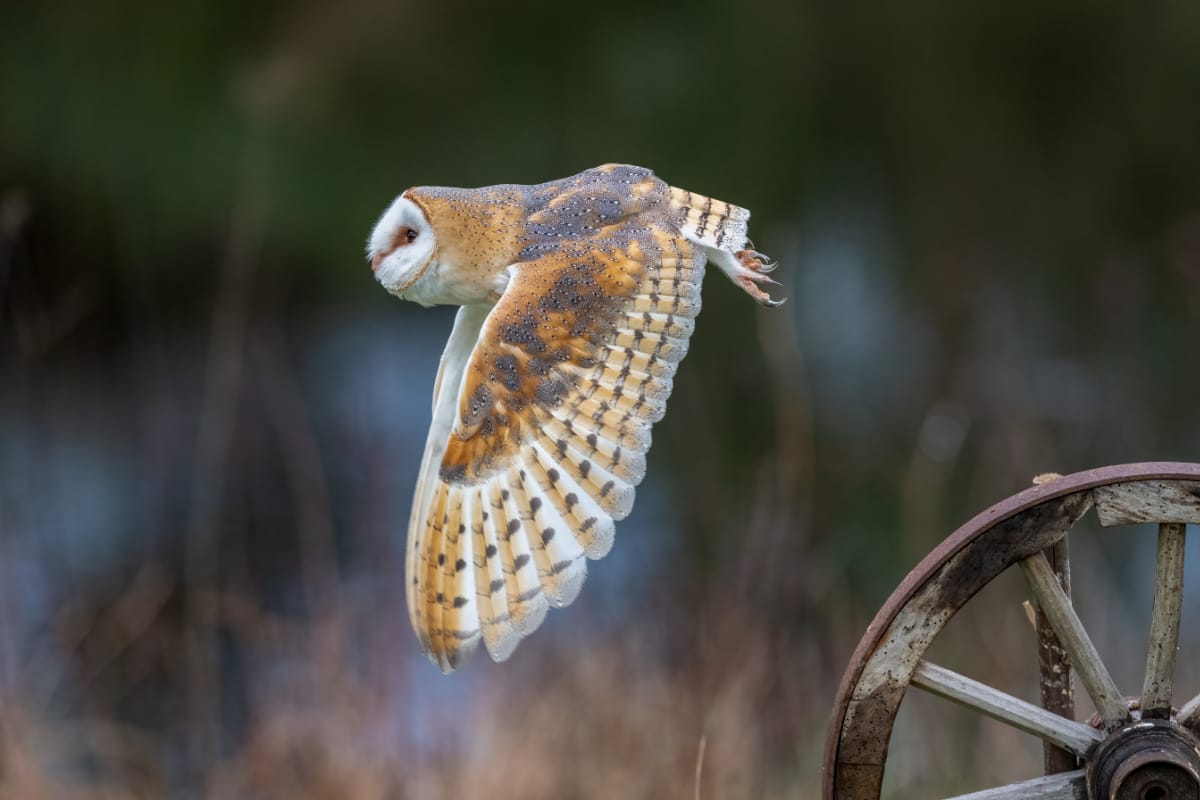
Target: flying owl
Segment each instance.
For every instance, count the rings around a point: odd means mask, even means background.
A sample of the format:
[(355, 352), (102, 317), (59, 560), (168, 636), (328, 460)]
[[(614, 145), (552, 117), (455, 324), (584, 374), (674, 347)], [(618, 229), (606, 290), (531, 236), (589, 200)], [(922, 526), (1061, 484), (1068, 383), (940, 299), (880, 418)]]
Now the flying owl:
[(566, 178), (537, 185), (503, 185), (472, 189), (421, 187), (408, 189), (387, 208), (371, 234), (367, 252), (376, 278), (391, 294), (424, 305), (460, 305), (434, 384), (432, 420), (414, 497), (408, 535), (405, 579), (410, 619), (426, 654), (447, 673), (482, 642), (493, 659), (502, 662), (542, 622), (549, 607), (569, 605), (581, 590), (589, 560), (605, 556), (614, 541), (614, 522), (630, 514), (637, 484), (644, 478), (652, 424), (660, 419), (700, 308), (700, 286), (706, 261), (715, 264), (760, 304), (780, 305), (760, 288), (775, 265), (747, 245), (748, 210), (668, 185), (646, 168), (609, 164)]

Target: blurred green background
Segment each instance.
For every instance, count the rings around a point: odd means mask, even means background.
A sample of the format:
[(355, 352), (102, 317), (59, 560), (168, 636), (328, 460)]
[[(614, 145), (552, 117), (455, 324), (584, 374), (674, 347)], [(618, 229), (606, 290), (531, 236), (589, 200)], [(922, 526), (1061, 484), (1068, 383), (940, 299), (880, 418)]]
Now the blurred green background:
[[(837, 680), (866, 624), (906, 571), (965, 518), (1027, 485), (1035, 473), (1197, 455), (1200, 311), (1200, 8), (1193, 3), (957, 2), (431, 3), (6, 3), (0, 11), (0, 797), (691, 797), (701, 740), (703, 797), (815, 797), (821, 746)], [(482, 659), (446, 678), (420, 656), (402, 604), (403, 540), (437, 362), (453, 313), (397, 302), (375, 284), (363, 257), (366, 234), (389, 201), (407, 186), (542, 182), (613, 160), (649, 166), (670, 183), (751, 208), (753, 241), (782, 263), (783, 309), (758, 309), (717, 274), (652, 452), (636, 510), (576, 601), (499, 667)], [(890, 797), (938, 796), (1037, 774), (1038, 744), (932, 703), (903, 714), (889, 765)], [(1132, 692), (1143, 652), (1121, 644), (1143, 628), (1154, 554), (1145, 537), (1100, 537), (1076, 547), (1081, 612)], [(1033, 691), (1034, 640), (1015, 600), (999, 599), (949, 645), (948, 666)], [(1197, 630), (1185, 622), (1183, 668), (1197, 691)], [(1188, 575), (1200, 581), (1194, 541)]]

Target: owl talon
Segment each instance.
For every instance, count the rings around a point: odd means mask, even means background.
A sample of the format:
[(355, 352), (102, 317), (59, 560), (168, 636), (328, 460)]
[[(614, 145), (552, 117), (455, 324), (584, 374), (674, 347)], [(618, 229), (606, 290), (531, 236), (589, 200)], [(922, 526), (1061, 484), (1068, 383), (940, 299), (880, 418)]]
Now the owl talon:
[(749, 296), (761, 305), (769, 307), (777, 307), (786, 302), (786, 298), (777, 300), (773, 299), (756, 285), (758, 283), (767, 282), (778, 286), (777, 282), (765, 276), (754, 274), (747, 275), (743, 274), (738, 277), (737, 282)]
[(753, 272), (744, 276), (748, 279), (758, 284), (781, 285), (779, 282), (767, 275), (760, 272)]
[(748, 249), (737, 252), (735, 256), (743, 267), (757, 273), (766, 273), (772, 271), (778, 266), (778, 262), (772, 261), (769, 256), (752, 249)]
[(735, 252), (713, 248), (709, 253), (709, 258), (739, 286), (759, 304), (770, 307), (777, 307), (783, 304), (784, 300), (774, 300), (758, 286), (759, 284), (772, 285), (780, 284), (766, 274), (777, 267), (777, 263), (771, 262), (767, 256), (751, 248)]

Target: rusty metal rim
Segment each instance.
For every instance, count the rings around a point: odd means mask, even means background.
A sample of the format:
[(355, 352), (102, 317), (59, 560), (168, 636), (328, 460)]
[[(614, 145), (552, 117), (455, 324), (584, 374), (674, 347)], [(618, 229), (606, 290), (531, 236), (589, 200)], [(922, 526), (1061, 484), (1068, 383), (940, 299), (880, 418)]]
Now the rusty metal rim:
[(996, 524), (1049, 500), (1108, 485), (1147, 480), (1200, 480), (1200, 464), (1183, 462), (1142, 462), (1103, 467), (1071, 474), (1040, 485), (1033, 486), (998, 503), (973, 517), (944, 540), (910, 571), (873, 619), (852, 655), (841, 681), (830, 719), (824, 751), (822, 771), (822, 798), (833, 800), (834, 772), (844, 719), (853, 692), (872, 653), (898, 613), (946, 561)]

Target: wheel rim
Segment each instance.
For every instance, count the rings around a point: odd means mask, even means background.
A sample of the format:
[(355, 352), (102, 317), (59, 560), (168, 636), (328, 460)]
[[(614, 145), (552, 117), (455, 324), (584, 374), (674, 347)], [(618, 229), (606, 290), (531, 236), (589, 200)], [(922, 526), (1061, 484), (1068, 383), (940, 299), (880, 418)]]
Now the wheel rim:
[[(1143, 692), (1148, 701), (1145, 718), (1161, 719), (1165, 725), (1200, 727), (1200, 696), (1186, 703), (1172, 719), (1170, 697), (1175, 648), (1170, 636), (1178, 637), (1184, 523), (1200, 521), (1200, 464), (1153, 462), (1106, 467), (1065, 476), (1023, 491), (978, 514), (947, 538), (911, 571), (869, 625), (844, 674), (831, 717), (823, 767), (823, 796), (827, 799), (878, 799), (895, 717), (910, 682), (1052, 742), (1079, 757), (1097, 750), (1106, 733), (1116, 731), (1131, 721), (1129, 711), (1073, 611), (1061, 592), (1042, 551), (1063, 540), (1070, 528), (1097, 502), (1102, 525), (1160, 522), (1158, 584), (1174, 582), (1168, 590), (1156, 590), (1152, 637)], [(1104, 732), (1056, 715), (922, 660), (926, 650), (951, 617), (988, 582), (1015, 563), (1020, 563), (1039, 602), (1066, 643), (1082, 684), (1098, 707)], [(1017, 793), (991, 797), (1079, 797), (1086, 778), (1083, 769), (1012, 786)], [(1155, 653), (1154, 641), (1171, 643)]]

